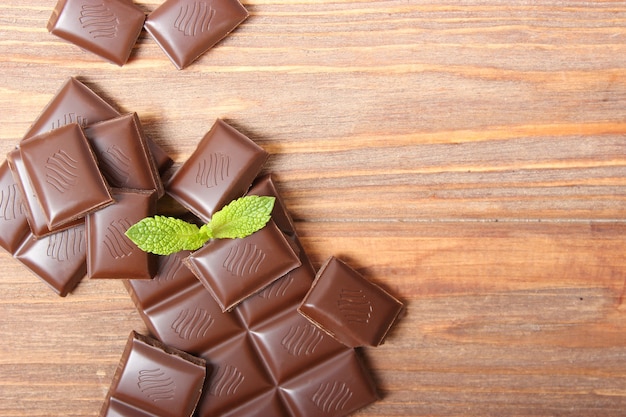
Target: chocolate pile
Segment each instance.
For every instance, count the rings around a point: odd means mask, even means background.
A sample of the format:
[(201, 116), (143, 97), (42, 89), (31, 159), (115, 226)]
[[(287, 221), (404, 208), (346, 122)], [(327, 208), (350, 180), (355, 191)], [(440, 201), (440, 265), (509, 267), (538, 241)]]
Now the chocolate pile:
[(52, 13), (47, 26), (49, 32), (105, 59), (120, 66), (127, 62), (143, 28), (149, 33), (178, 69), (185, 68), (225, 37), (248, 17), (248, 12), (238, 0), (167, 0), (147, 16), (138, 6), (127, 0), (59, 0)]
[[(260, 173), (269, 154), (231, 126), (219, 119), (200, 141), (191, 156), (162, 184), (173, 161), (145, 134), (135, 113), (122, 115), (75, 78), (68, 79), (0, 168), (0, 245), (63, 297), (84, 277), (122, 279), (152, 337), (131, 334), (102, 409), (101, 416), (305, 416), (346, 416), (378, 399), (374, 384), (361, 359), (359, 347), (380, 345), (402, 309), (402, 303), (333, 256), (316, 273), (301, 244), (288, 211), (270, 175)], [(167, 193), (189, 212), (187, 216), (200, 225), (233, 199), (245, 195), (274, 196), (276, 201), (267, 227), (243, 239), (212, 240), (199, 250), (158, 257), (141, 251), (123, 234), (134, 222), (157, 213), (157, 201)]]

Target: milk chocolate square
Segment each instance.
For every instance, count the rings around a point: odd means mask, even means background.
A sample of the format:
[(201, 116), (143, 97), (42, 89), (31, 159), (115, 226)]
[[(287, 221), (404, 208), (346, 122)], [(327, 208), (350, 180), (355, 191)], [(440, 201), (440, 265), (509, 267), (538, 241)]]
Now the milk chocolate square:
[(82, 224), (84, 224), (84, 218), (80, 218), (70, 222), (65, 223), (52, 229), (48, 225), (47, 218), (42, 209), (24, 166), (19, 147), (7, 153), (7, 161), (19, 192), (23, 203), (24, 211), (29, 227), (35, 237), (40, 238), (59, 231)]
[(20, 154), (28, 177), (47, 221), (48, 227), (51, 229), (85, 216), (88, 213), (106, 206), (113, 202), (108, 186), (100, 171), (96, 160), (81, 127), (76, 122), (51, 131), (23, 140), (20, 144)]
[(200, 249), (194, 252), (185, 260), (185, 264), (189, 267), (215, 299), (224, 311), (228, 311), (245, 299), (269, 285), (301, 264), (297, 253), (283, 234), (271, 220), (264, 228), (242, 239), (223, 239), (213, 240)]
[(167, 0), (149, 14), (145, 24), (146, 29), (178, 69), (185, 68), (216, 44), (248, 17), (248, 12), (238, 0)]
[(53, 233), (45, 237), (37, 239), (29, 233), (13, 256), (38, 277), (47, 284), (60, 296), (65, 296), (75, 288), (85, 275), (86, 271), (86, 242), (84, 224)]
[(89, 214), (86, 219), (88, 256), (87, 258), (88, 276), (92, 278), (133, 279), (151, 279), (156, 273), (157, 269), (156, 256), (141, 250), (124, 234), (135, 223), (146, 217), (153, 216), (156, 210), (156, 194), (152, 191), (113, 189), (113, 195), (115, 203), (103, 209)]
[(223, 121), (218, 119), (207, 134), (203, 137), (192, 154), (174, 174), (166, 184), (166, 192), (185, 207), (205, 222), (208, 222), (213, 214), (231, 201), (244, 195), (260, 171), (269, 154), (247, 137)]
[(296, 417), (344, 417), (373, 402), (379, 397), (360, 359), (353, 350), (347, 350), (317, 366), (305, 370), (298, 376), (280, 386), (280, 392), (290, 411), (290, 415)]
[(114, 416), (119, 415), (130, 416), (191, 417), (199, 399), (206, 375), (206, 364), (205, 360), (168, 346), (150, 337), (141, 335), (133, 331), (129, 337), (101, 411), (100, 416)]
[(380, 345), (403, 308), (403, 304), (380, 287), (364, 278), (361, 274), (339, 259), (331, 256), (320, 269), (310, 290), (299, 307), (299, 312), (328, 333), (346, 345), (351, 347)]
[(138, 6), (126, 0), (59, 0), (54, 9), (47, 25), (49, 32), (84, 49), (120, 66), (124, 65), (128, 60), (142, 29), (146, 15)]
[(97, 123), (85, 128), (85, 134), (95, 153), (99, 163), (100, 170), (110, 186), (116, 188), (126, 188), (146, 190), (155, 190), (159, 197), (163, 195), (164, 191), (157, 167), (151, 153), (140, 121), (136, 113), (131, 113), (125, 115)]

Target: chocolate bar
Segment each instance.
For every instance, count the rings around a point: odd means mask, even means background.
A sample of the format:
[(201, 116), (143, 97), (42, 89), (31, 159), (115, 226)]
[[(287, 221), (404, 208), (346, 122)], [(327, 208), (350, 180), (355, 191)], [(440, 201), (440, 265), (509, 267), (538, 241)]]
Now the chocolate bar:
[(7, 160), (0, 164), (0, 246), (8, 252), (13, 254), (29, 231), (28, 222), (26, 216), (26, 210), (21, 198), (21, 194), (11, 172)]
[(230, 312), (223, 312), (211, 295), (185, 270), (182, 260), (186, 254), (169, 255), (162, 260), (161, 268), (152, 281), (129, 280), (124, 283), (151, 333), (166, 344), (205, 358), (212, 371), (208, 376), (196, 414), (201, 417), (217, 415), (236, 416), (286, 416), (295, 415), (344, 416), (376, 400), (377, 396), (371, 377), (363, 367), (356, 351), (348, 348), (323, 332), (298, 313), (296, 308), (313, 279), (314, 272), (302, 251), (303, 265), (276, 281), (269, 287), (245, 300)]
[(311, 288), (299, 307), (298, 311), (329, 334), (349, 347), (368, 346), (376, 346), (380, 345), (403, 308), (403, 304), (380, 287), (364, 278), (361, 274), (339, 259), (331, 257), (321, 267)]
[[(161, 258), (159, 271), (152, 281), (127, 280), (125, 284), (142, 318), (153, 335), (167, 344), (205, 358), (212, 371), (208, 376), (196, 413), (198, 417), (215, 416), (310, 416), (343, 417), (373, 402), (378, 398), (371, 376), (364, 368), (358, 353), (335, 340), (297, 312), (297, 308), (313, 282), (315, 272), (295, 233), (291, 238), (298, 251), (301, 265), (263, 289), (242, 301), (230, 311), (224, 312), (213, 297), (184, 265), (188, 251)], [(265, 195), (273, 195), (280, 200), (270, 176), (265, 176), (255, 181), (253, 188)], [(271, 215), (288, 220), (280, 223), (289, 230), (292, 223), (287, 211)], [(284, 210), (284, 205), (277, 204), (275, 210)]]
[(154, 215), (156, 208), (156, 193), (152, 191), (113, 189), (114, 204), (89, 214), (86, 219), (88, 256), (87, 261), (87, 275), (91, 278), (144, 279), (151, 279), (156, 272), (156, 259), (154, 255), (140, 250), (125, 234), (126, 230), (135, 223), (146, 217)]
[(91, 52), (111, 62), (120, 66), (124, 65), (128, 60), (142, 29), (146, 17), (144, 12), (137, 6), (125, 0), (88, 0), (59, 0), (54, 9), (47, 24), (47, 28), (50, 33), (70, 42), (84, 50)]
[(100, 417), (134, 416), (191, 417), (198, 402), (206, 375), (206, 362), (202, 359), (163, 344), (156, 340), (133, 331), (130, 335), (100, 413)]
[(231, 201), (244, 195), (260, 171), (269, 154), (247, 137), (223, 121), (218, 119), (207, 134), (201, 140), (191, 155), (173, 175), (166, 185), (166, 192), (178, 202), (205, 222), (208, 222), (213, 214)]
[(75, 123), (20, 141), (20, 153), (26, 173), (51, 230), (61, 225), (85, 216), (89, 212), (99, 209), (113, 203), (109, 188), (100, 171), (94, 156), (81, 127)]
[(221, 307), (222, 311), (227, 311), (246, 298), (262, 289), (301, 264), (297, 254), (293, 247), (274, 223), (270, 221), (264, 228), (242, 239), (220, 239), (211, 241), (185, 259), (185, 263), (213, 296)]
[(217, 0), (209, 1), (187, 0), (167, 0), (149, 14), (145, 23), (145, 28), (178, 69), (184, 69), (226, 36), (248, 17), (248, 12), (238, 0)]
[(141, 123), (136, 113), (131, 113), (93, 124), (85, 128), (85, 134), (95, 153), (99, 163), (100, 170), (110, 186), (116, 188), (127, 188), (147, 190), (155, 190), (160, 198), (165, 192), (155, 163), (148, 147)]
[(86, 274), (86, 247), (85, 228), (83, 224), (50, 234), (37, 240), (30, 232), (23, 240), (21, 246), (14, 252), (14, 257), (38, 277), (47, 284), (60, 296), (65, 296), (74, 289)]

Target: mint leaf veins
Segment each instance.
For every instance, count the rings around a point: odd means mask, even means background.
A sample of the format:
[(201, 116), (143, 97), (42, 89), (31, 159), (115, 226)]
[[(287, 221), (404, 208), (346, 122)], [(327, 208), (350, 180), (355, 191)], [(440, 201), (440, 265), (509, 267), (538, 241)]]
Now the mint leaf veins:
[(245, 196), (233, 201), (214, 214), (208, 223), (200, 227), (177, 218), (161, 216), (147, 217), (131, 226), (125, 233), (128, 238), (144, 251), (160, 255), (168, 255), (183, 250), (197, 250), (210, 239), (237, 238), (243, 238), (263, 228), (269, 220), (275, 203), (275, 197), (265, 196)]

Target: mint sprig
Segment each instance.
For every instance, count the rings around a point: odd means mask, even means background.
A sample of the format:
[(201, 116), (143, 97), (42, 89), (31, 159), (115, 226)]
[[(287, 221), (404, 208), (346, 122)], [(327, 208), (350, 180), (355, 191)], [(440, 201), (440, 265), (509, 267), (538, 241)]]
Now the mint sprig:
[(275, 197), (265, 196), (245, 196), (233, 201), (214, 214), (208, 223), (200, 227), (196, 225), (177, 218), (162, 216), (147, 217), (132, 225), (125, 233), (128, 238), (144, 251), (160, 255), (168, 255), (183, 250), (197, 250), (210, 239), (243, 238), (263, 228), (269, 220), (275, 203)]

